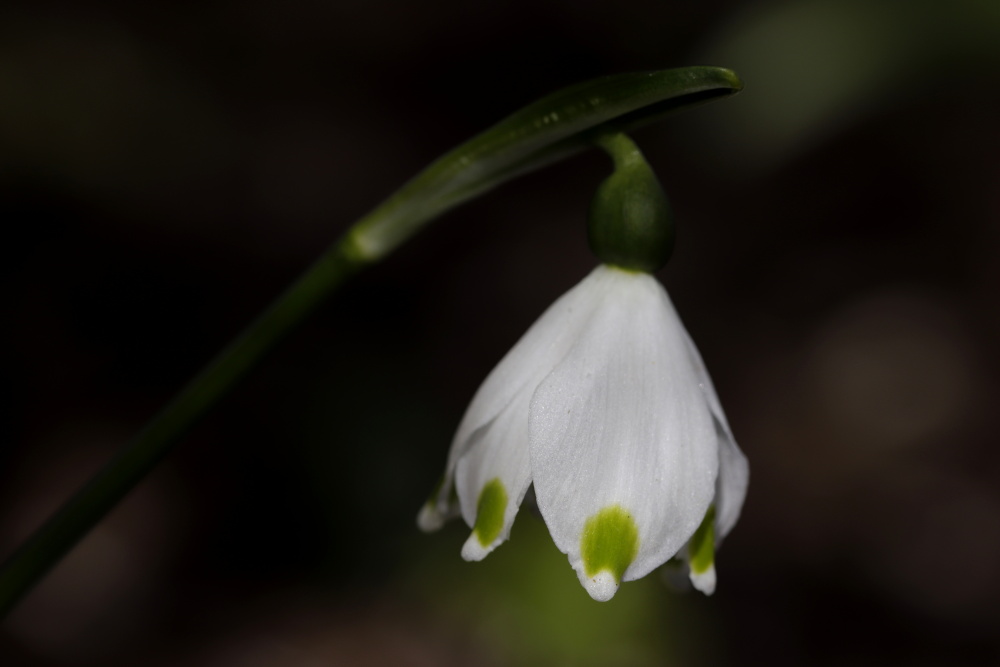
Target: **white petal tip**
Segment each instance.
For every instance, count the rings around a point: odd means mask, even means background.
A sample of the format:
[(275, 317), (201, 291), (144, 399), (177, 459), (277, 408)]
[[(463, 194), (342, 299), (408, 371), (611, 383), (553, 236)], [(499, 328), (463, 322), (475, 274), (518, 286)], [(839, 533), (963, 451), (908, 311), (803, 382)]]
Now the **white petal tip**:
[(425, 532), (433, 532), (442, 528), (445, 522), (445, 518), (444, 513), (440, 512), (432, 503), (428, 502), (421, 509), (417, 517), (417, 525), (419, 529)]
[(716, 587), (716, 573), (714, 565), (710, 565), (704, 572), (696, 573), (692, 570), (690, 573), (690, 579), (693, 586), (705, 595), (712, 595)]
[(612, 573), (607, 570), (603, 570), (592, 577), (582, 576), (580, 578), (582, 584), (590, 596), (596, 601), (603, 602), (610, 600), (615, 594), (619, 587), (619, 583)]
[(467, 561), (473, 562), (482, 560), (498, 546), (501, 541), (499, 540), (489, 545), (484, 547), (479, 540), (477, 533), (473, 531), (462, 547), (461, 554), (462, 558)]

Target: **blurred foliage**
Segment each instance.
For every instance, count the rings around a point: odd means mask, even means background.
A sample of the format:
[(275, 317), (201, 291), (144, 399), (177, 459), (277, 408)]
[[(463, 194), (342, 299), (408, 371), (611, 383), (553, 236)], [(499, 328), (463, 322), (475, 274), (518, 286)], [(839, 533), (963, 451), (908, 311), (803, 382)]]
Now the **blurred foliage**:
[(710, 150), (726, 151), (735, 165), (750, 170), (793, 159), (866, 117), (936, 94), (942, 94), (967, 85), (989, 85), (1000, 62), (1000, 5), (989, 0), (960, 0), (945, 3), (934, 0), (893, 0), (869, 3), (863, 0), (808, 0), (755, 4), (732, 16), (700, 50), (702, 60), (727, 63), (752, 84), (754, 93), (736, 101), (731, 109), (708, 109), (697, 118), (703, 130), (696, 139)]
[(454, 538), (461, 530), (449, 530), (433, 550), (413, 550), (421, 556), (411, 569), (409, 586), (451, 624), (465, 628), (495, 656), (497, 664), (552, 665), (643, 665), (663, 664), (676, 640), (673, 630), (662, 625), (668, 599), (663, 593), (663, 584), (654, 576), (626, 585), (609, 604), (587, 604), (588, 597), (564, 556), (556, 549), (540, 519), (528, 510), (520, 514), (509, 545), (500, 549), (479, 564), (455, 563), (462, 541)]

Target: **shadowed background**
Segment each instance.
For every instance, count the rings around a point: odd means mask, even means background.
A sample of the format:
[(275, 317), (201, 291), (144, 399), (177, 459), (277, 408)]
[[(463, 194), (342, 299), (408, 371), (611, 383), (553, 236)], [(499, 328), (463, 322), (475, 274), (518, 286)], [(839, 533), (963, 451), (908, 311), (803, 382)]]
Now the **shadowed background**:
[(0, 369), (0, 552), (6, 554), (356, 219), (438, 155), (521, 106), (559, 87), (607, 73), (698, 64), (732, 67), (746, 80), (743, 94), (668, 120), (635, 136), (671, 195), (680, 230), (674, 259), (660, 274), (708, 365), (753, 474), (743, 517), (717, 558), (720, 586), (713, 598), (669, 592), (653, 573), (602, 605), (591, 601), (536, 516), (522, 511), (509, 542), (479, 565), (461, 561), (462, 524), (428, 537), (415, 531), (414, 516), (440, 474), (452, 433), (479, 382), (539, 314), (594, 266), (585, 241), (586, 205), (610, 164), (596, 151), (525, 177), (451, 213), (381, 264), (360, 275), (275, 353), (11, 615), (0, 632), (0, 664), (33, 666), (484, 665), (992, 665), (1000, 662), (1000, 487), (998, 334), (1000, 285), (1000, 4), (989, 1), (616, 2), (292, 2), (37, 3), (0, 9), (0, 208), (4, 309)]

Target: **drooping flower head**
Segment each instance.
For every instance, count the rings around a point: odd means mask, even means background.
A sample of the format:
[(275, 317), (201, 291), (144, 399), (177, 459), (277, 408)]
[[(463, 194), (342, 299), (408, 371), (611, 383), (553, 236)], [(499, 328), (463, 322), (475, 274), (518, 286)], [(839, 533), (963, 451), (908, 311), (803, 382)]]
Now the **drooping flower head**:
[(649, 273), (666, 261), (670, 251), (669, 208), (653, 174), (632, 142), (619, 135), (609, 140), (617, 171), (600, 188), (591, 210), (590, 243), (604, 263), (558, 300), (532, 326), (484, 381), (463, 417), (452, 444), (442, 484), (422, 510), (417, 522), (429, 531), (459, 512), (472, 531), (461, 552), (465, 560), (480, 560), (507, 539), (515, 517), (530, 488), (557, 547), (566, 554), (588, 593), (597, 600), (611, 599), (622, 581), (638, 579), (676, 556), (687, 567), (693, 584), (707, 594), (715, 588), (714, 548), (737, 521), (748, 483), (748, 463), (734, 440), (707, 371), (662, 285)]

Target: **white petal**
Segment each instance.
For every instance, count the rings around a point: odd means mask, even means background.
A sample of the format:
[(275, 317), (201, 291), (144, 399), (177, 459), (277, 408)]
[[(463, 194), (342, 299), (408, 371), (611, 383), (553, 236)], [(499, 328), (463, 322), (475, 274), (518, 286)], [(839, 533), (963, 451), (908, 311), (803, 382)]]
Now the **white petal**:
[(594, 600), (603, 602), (611, 599), (617, 591), (620, 585), (615, 576), (608, 571), (604, 570), (596, 573), (593, 577), (581, 577), (581, 582)]
[(719, 432), (719, 474), (716, 487), (715, 503), (716, 509), (716, 550), (722, 540), (732, 529), (738, 521), (747, 491), (749, 478), (749, 465), (746, 457), (728, 434)]
[(702, 391), (709, 405), (716, 423), (716, 429), (719, 441), (719, 473), (714, 504), (716, 508), (716, 548), (735, 525), (739, 517), (746, 494), (749, 480), (749, 467), (747, 459), (735, 442), (725, 414), (722, 408), (710, 376), (694, 343), (685, 331), (685, 336), (692, 364)]
[(695, 344), (685, 329), (684, 337), (690, 361), (697, 377), (698, 383), (710, 407), (713, 416), (718, 420), (723, 431), (732, 439), (731, 429), (714, 387), (711, 377)]
[(690, 581), (695, 588), (706, 595), (712, 595), (715, 591), (717, 580), (714, 565), (710, 565), (705, 572), (697, 573), (692, 570), (690, 572)]
[(421, 526), (438, 527), (453, 510), (450, 505), (456, 464), (474, 442), (476, 432), (491, 423), (523, 391), (531, 392), (565, 355), (592, 313), (597, 301), (595, 297), (607, 289), (607, 281), (599, 266), (582, 281), (561, 297), (546, 310), (491, 372), (477, 391), (465, 414), (453, 439), (446, 466), (445, 475), (436, 499), (432, 499), (421, 512), (418, 522)]
[[(530, 392), (522, 391), (494, 420), (474, 433), (471, 446), (457, 464), (455, 482), (463, 518), (474, 530), (463, 547), (462, 554), (466, 560), (480, 560), (507, 539), (519, 507), (531, 483), (527, 438), (527, 415)], [(483, 523), (477, 524), (480, 510), (490, 512)], [(486, 500), (483, 492), (488, 486), (492, 495)], [(486, 501), (492, 505), (484, 508)], [(502, 522), (499, 518), (498, 512), (502, 513)]]
[(583, 581), (588, 575), (580, 547), (586, 523), (607, 508), (620, 507), (638, 530), (637, 552), (620, 577), (625, 581), (642, 577), (674, 555), (698, 528), (713, 498), (719, 461), (718, 444), (711, 413), (700, 388), (687, 349), (686, 334), (663, 288), (649, 275), (604, 268), (603, 272), (614, 287), (606, 292), (588, 327), (572, 350), (537, 389), (530, 404), (529, 419), (531, 465), (538, 505), (557, 546), (567, 555)]
[(691, 584), (697, 589), (706, 595), (710, 595), (714, 592), (716, 584), (716, 574), (714, 562), (716, 523), (714, 507), (708, 511), (699, 528), (678, 555), (688, 575)]
[(441, 504), (435, 495), (422, 506), (417, 516), (417, 525), (423, 532), (433, 532), (441, 529), (444, 525), (446, 521), (452, 517), (449, 512), (450, 508)]

